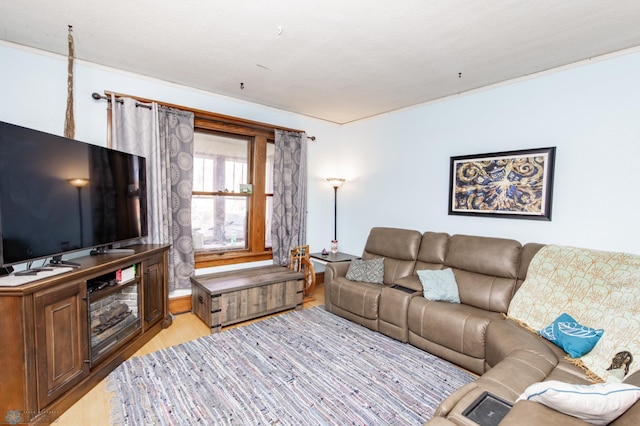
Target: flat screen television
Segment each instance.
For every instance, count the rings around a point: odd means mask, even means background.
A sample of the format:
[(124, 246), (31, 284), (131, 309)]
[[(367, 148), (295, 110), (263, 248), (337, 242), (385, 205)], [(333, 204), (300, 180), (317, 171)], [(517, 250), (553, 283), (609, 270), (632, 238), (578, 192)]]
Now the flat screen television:
[(127, 153), (7, 123), (0, 121), (0, 268), (25, 263), (30, 267), (33, 260), (50, 258), (59, 262), (63, 254), (93, 248), (102, 249), (147, 235), (147, 210), (145, 158)]

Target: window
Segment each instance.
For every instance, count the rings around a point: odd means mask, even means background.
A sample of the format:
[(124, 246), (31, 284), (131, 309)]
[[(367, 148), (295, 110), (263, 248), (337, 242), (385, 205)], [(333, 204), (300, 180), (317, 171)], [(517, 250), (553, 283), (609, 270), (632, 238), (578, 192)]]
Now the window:
[(247, 221), (249, 209), (249, 195), (243, 185), (247, 185), (248, 175), (250, 138), (236, 137), (222, 134), (198, 132), (194, 136), (194, 171), (192, 205), (192, 223), (194, 247), (197, 250), (221, 251), (244, 250), (248, 248), (248, 232)]
[[(196, 268), (272, 259), (270, 229), (271, 225), (273, 190), (274, 130), (277, 126), (210, 112), (107, 91), (105, 95), (127, 96), (145, 103), (152, 102), (194, 113), (194, 185), (192, 199), (192, 222)], [(108, 108), (108, 133), (111, 134), (111, 108)], [(251, 185), (251, 192), (244, 192), (242, 185)], [(278, 126), (277, 128), (298, 132), (302, 131)]]
[(194, 180), (192, 202), (192, 221), (193, 237), (197, 268), (268, 259), (272, 258), (270, 233), (273, 190), (273, 159), (274, 155), (273, 132), (196, 119), (194, 142)]

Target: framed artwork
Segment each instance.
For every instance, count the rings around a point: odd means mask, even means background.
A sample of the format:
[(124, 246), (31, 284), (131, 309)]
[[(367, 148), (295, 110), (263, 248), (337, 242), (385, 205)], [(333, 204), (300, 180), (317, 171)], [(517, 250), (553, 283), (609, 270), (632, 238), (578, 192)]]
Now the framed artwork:
[(543, 220), (551, 221), (551, 216), (555, 147), (450, 157), (449, 215), (459, 215), (498, 217)]

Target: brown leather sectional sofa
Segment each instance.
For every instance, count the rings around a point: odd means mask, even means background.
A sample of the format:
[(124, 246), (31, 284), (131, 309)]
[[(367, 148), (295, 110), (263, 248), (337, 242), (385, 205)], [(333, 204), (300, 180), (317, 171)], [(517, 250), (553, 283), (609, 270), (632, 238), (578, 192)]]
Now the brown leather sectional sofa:
[[(349, 263), (331, 263), (325, 269), (325, 306), (328, 311), (401, 341), (406, 342), (454, 363), (478, 375), (478, 380), (460, 388), (441, 403), (428, 425), (477, 425), (461, 413), (485, 391), (513, 403), (530, 384), (547, 380), (556, 380), (577, 384), (591, 384), (583, 370), (567, 361), (562, 349), (504, 317), (513, 296), (525, 278), (529, 262), (543, 245), (535, 243), (522, 245), (516, 240), (429, 232), (421, 233), (414, 230), (376, 227), (371, 230), (362, 255), (363, 260), (384, 257), (384, 285), (352, 281), (345, 278)], [(502, 421), (501, 425), (588, 425), (583, 421), (533, 402), (519, 400)], [(458, 288), (461, 304), (427, 300), (423, 296), (417, 270), (453, 269)], [(635, 404), (610, 425), (640, 425), (640, 402)], [(624, 382), (640, 386), (640, 371), (626, 378)]]

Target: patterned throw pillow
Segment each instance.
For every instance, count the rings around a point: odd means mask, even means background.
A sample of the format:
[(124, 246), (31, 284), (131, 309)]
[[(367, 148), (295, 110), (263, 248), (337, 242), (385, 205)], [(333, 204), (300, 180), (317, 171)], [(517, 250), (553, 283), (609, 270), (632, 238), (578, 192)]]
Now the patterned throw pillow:
[(366, 282), (378, 284), (383, 284), (384, 274), (384, 258), (375, 258), (377, 259), (367, 260), (355, 259), (350, 262), (350, 265), (346, 275), (346, 278), (352, 281)]
[(603, 329), (595, 329), (579, 324), (569, 315), (563, 312), (555, 321), (539, 331), (540, 335), (563, 349), (573, 358), (578, 358), (589, 352), (598, 342), (604, 331)]

